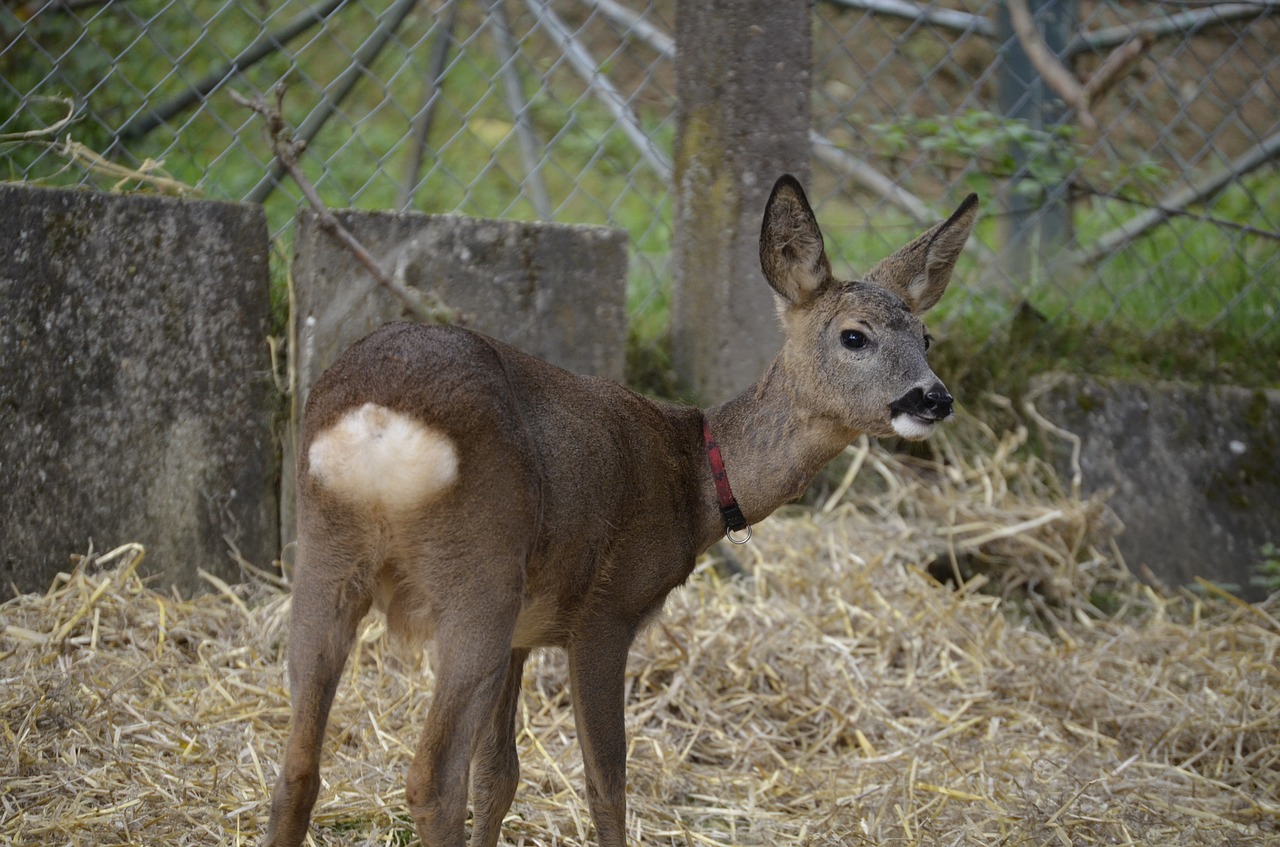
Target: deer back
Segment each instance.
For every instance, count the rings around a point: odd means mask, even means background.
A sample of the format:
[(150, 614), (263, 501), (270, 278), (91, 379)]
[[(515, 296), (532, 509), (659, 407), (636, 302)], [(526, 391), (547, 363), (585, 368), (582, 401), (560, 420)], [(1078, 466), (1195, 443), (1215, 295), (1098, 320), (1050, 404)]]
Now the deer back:
[[(318, 381), (307, 401), (299, 465), (300, 519), (382, 526), (383, 538), (437, 538), (441, 531), (460, 538), (502, 532), (507, 543), (524, 552), (523, 592), (532, 597), (554, 597), (558, 615), (581, 606), (586, 598), (600, 599), (618, 561), (629, 562), (629, 597), (640, 613), (685, 576), (667, 565), (674, 560), (691, 567), (694, 557), (712, 540), (699, 538), (698, 524), (705, 505), (699, 483), (703, 456), (697, 448), (698, 410), (655, 403), (605, 379), (570, 373), (495, 340), (461, 328), (395, 323), (381, 328), (348, 350)], [(556, 624), (564, 636), (575, 627), (571, 617)], [(630, 565), (648, 561), (655, 565), (648, 575)]]

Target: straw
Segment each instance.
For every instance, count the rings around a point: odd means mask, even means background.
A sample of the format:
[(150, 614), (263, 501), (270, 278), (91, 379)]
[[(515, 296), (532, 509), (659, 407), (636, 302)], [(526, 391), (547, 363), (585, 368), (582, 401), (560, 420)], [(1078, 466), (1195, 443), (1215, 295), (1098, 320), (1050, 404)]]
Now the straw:
[[(1262, 845), (1280, 840), (1280, 600), (1249, 606), (1217, 589), (1165, 594), (1135, 582), (1113, 552), (1118, 524), (1100, 501), (1078, 499), (1026, 446), (1026, 431), (997, 434), (969, 420), (938, 442), (935, 459), (897, 455), (874, 443), (859, 443), (833, 477), (841, 490), (820, 508), (792, 507), (757, 528), (741, 562), (745, 576), (722, 580), (713, 552), (634, 645), (627, 678), (629, 838), (645, 845)], [(22, 595), (0, 607), (0, 842), (18, 845), (243, 845), (261, 839), (289, 715), (282, 663), (289, 595), (265, 578), (231, 586), (206, 575), (211, 591), (189, 600), (149, 587), (140, 575), (141, 547), (128, 544), (100, 557), (90, 551), (42, 595)], [(422, 658), (392, 645), (379, 618), (369, 618), (334, 705), (312, 835), (314, 845), (415, 844), (402, 782), (431, 696), (432, 675)], [(518, 719), (522, 780), (502, 836), (511, 845), (594, 844), (561, 653), (542, 650), (529, 660)]]

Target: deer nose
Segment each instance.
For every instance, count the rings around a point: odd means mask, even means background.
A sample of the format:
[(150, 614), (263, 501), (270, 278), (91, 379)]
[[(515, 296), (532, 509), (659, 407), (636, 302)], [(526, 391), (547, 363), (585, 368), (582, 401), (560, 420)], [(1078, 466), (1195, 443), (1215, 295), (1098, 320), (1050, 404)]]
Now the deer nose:
[(939, 420), (950, 416), (953, 410), (953, 398), (941, 383), (937, 383), (926, 392), (923, 399), (923, 404), (925, 411)]

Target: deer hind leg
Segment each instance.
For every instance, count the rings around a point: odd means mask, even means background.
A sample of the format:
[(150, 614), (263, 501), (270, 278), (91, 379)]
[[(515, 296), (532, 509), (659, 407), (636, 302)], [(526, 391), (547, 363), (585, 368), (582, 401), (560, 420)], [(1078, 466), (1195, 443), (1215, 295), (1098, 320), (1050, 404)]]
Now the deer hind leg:
[(515, 718), (521, 689), (523, 669), (530, 650), (518, 649), (512, 651), (504, 688), (477, 741), (472, 759), (473, 822), (471, 847), (494, 847), (499, 839), (502, 821), (513, 800), (519, 777), (519, 765), (515, 739)]
[[(520, 609), (523, 566), (522, 558), (483, 549), (483, 541), (469, 538), (465, 549), (437, 550), (417, 566), (424, 589), (443, 601), (433, 603), (434, 624), (429, 657), (437, 679), (421, 740), (409, 770), (406, 791), (409, 809), (424, 847), (462, 847), (465, 842), (465, 816), (471, 761), (499, 712), (515, 708), (505, 701), (517, 695), (508, 680), (519, 671), (513, 671), (512, 635)], [(505, 792), (505, 784), (494, 785)]]
[(293, 589), (288, 652), (292, 710), (289, 736), (273, 796), (265, 847), (294, 847), (302, 843), (320, 784), (319, 769), (320, 754), (330, 708), (358, 625), (371, 606), (371, 591), (357, 564), (358, 554), (304, 538), (299, 543), (299, 557)]

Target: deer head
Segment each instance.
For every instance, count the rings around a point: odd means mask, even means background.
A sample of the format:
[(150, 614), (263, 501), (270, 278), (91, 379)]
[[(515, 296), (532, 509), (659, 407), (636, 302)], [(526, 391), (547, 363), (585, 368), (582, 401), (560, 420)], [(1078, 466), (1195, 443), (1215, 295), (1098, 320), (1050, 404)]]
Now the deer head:
[(851, 430), (916, 439), (927, 437), (937, 423), (951, 415), (953, 399), (925, 360), (930, 338), (920, 316), (940, 300), (977, 216), (977, 195), (970, 195), (954, 214), (878, 263), (859, 280), (846, 281), (835, 278), (823, 246), (823, 236), (802, 188), (792, 176), (784, 176), (776, 183), (767, 205), (761, 231), (760, 253), (763, 272), (776, 293), (786, 339), (780, 361), (815, 412)]

